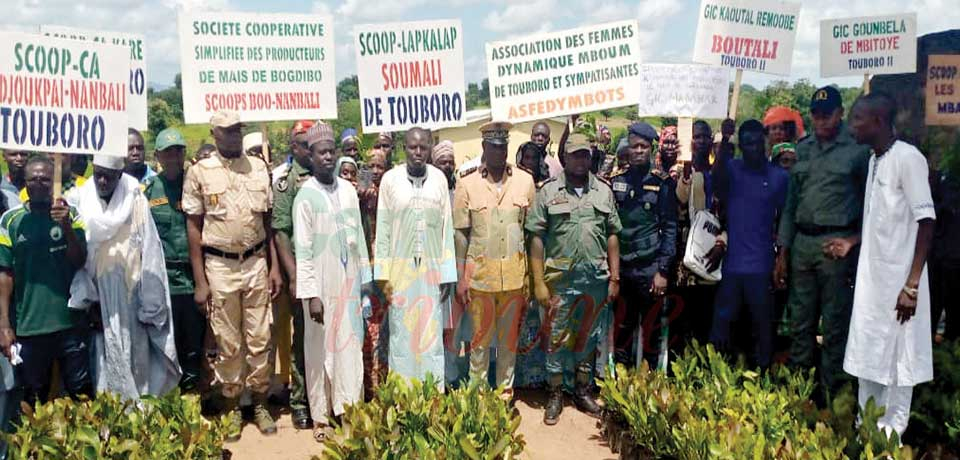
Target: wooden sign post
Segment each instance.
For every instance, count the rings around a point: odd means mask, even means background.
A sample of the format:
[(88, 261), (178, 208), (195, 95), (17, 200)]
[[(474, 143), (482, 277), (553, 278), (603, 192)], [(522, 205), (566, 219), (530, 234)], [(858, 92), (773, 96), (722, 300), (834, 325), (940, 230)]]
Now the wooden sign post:
[(864, 74), (863, 87), (862, 85), (863, 90), (863, 94), (866, 95), (870, 94), (870, 78), (871, 80), (870, 74)]
[(60, 199), (62, 194), (62, 155), (64, 154), (58, 152), (53, 154), (54, 160), (53, 194), (53, 198), (54, 202)]
[(729, 108), (728, 118), (736, 120), (738, 105), (743, 73), (743, 69), (737, 69), (730, 103)]

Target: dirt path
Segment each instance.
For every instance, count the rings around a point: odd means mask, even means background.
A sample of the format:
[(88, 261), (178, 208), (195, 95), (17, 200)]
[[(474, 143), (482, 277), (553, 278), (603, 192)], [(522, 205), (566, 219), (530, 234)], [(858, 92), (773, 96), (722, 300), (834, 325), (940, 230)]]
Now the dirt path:
[[(556, 426), (548, 427), (542, 424), (542, 408), (546, 396), (539, 392), (520, 392), (517, 407), (522, 418), (520, 430), (528, 445), (521, 458), (535, 460), (569, 459), (580, 460), (613, 460), (617, 458), (598, 437), (599, 432), (596, 426), (596, 420), (579, 412), (570, 404), (565, 406), (560, 422)], [(289, 414), (283, 414), (278, 421), (278, 435), (269, 437), (262, 436), (253, 424), (247, 424), (244, 428), (241, 441), (225, 445), (233, 454), (233, 460), (308, 460), (310, 456), (319, 454), (321, 448), (313, 439), (310, 431), (300, 431), (293, 428)]]

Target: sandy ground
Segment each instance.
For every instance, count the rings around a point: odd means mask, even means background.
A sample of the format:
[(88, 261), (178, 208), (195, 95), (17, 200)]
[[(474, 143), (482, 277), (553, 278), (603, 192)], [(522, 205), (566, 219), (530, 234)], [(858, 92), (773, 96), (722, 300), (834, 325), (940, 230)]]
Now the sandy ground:
[[(614, 460), (616, 457), (599, 437), (596, 420), (579, 412), (568, 402), (565, 407), (559, 423), (551, 428), (542, 424), (542, 408), (546, 396), (540, 392), (518, 392), (517, 407), (522, 418), (520, 430), (528, 445), (520, 458), (534, 460), (564, 459), (587, 460)], [(241, 440), (235, 443), (229, 443), (224, 446), (233, 453), (232, 460), (252, 460), (293, 459), (306, 460), (320, 452), (320, 446), (313, 439), (310, 431), (300, 431), (293, 428), (289, 414), (281, 414), (278, 423), (278, 435), (268, 437), (261, 435), (253, 424), (248, 424), (244, 427)]]

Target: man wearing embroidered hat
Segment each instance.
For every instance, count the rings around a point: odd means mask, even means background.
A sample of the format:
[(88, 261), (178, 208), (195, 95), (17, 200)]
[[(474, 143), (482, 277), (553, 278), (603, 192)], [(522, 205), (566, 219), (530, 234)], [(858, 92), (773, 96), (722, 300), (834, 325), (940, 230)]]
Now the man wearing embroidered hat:
[(526, 301), (525, 290), (528, 272), (526, 240), (523, 227), (527, 212), (533, 204), (536, 189), (532, 177), (526, 172), (507, 163), (510, 123), (492, 122), (480, 127), (483, 138), (483, 161), (480, 167), (462, 175), (454, 200), (454, 222), (459, 278), (457, 289), (458, 304), (467, 306), (474, 328), (473, 348), (470, 355), (470, 378), (486, 382), (489, 365), (490, 343), (496, 338), (497, 364), (495, 385), (505, 389), (504, 397), (512, 398), (516, 356), (521, 320), (524, 316)]
[(541, 307), (547, 345), (546, 367), (550, 396), (545, 408), (544, 423), (551, 426), (557, 423), (563, 407), (562, 387), (573, 379), (575, 383), (574, 402), (578, 409), (593, 416), (599, 416), (599, 407), (593, 397), (591, 387), (597, 347), (611, 319), (609, 304), (619, 295), (620, 261), (618, 235), (622, 228), (611, 188), (590, 173), (592, 150), (587, 138), (579, 133), (568, 137), (564, 150), (564, 173), (541, 186), (525, 222), (525, 230), (531, 234), (530, 257), (534, 296)]
[(290, 374), (290, 406), (294, 426), (299, 429), (310, 429), (313, 425), (309, 410), (306, 388), (304, 384), (304, 359), (303, 338), (304, 320), (302, 307), (296, 296), (296, 266), (292, 240), (293, 236), (292, 208), (294, 199), (300, 188), (311, 176), (310, 154), (307, 141), (307, 133), (316, 124), (308, 119), (295, 122), (290, 132), (290, 149), (292, 158), (281, 175), (274, 175), (273, 193), (275, 198), (271, 225), (274, 231), (274, 238), (281, 267), (286, 275), (289, 288), (278, 299), (278, 315), (283, 308), (289, 310), (293, 326)]
[(86, 227), (87, 255), (84, 269), (77, 273), (71, 287), (70, 307), (80, 309), (92, 309), (91, 313), (103, 327), (95, 336), (96, 390), (114, 392), (127, 399), (138, 399), (143, 395), (161, 396), (176, 387), (182, 374), (177, 359), (168, 281), (162, 244), (140, 184), (134, 177), (124, 173), (124, 157), (97, 155), (94, 159), (94, 176), (79, 191), (79, 214)]
[(151, 213), (162, 241), (170, 291), (177, 355), (183, 374), (180, 385), (184, 392), (195, 390), (202, 379), (203, 342), (206, 330), (206, 320), (193, 301), (193, 276), (190, 263), (186, 223), (186, 218), (181, 205), (182, 199), (186, 142), (180, 132), (172, 127), (157, 133), (155, 156), (162, 167), (162, 173), (147, 180), (144, 189), (144, 194), (149, 204)]
[[(218, 151), (187, 170), (182, 205), (189, 218), (187, 224), (190, 254), (195, 286), (194, 300), (206, 312), (217, 341), (219, 353), (215, 368), (216, 380), (221, 383), (232, 423), (238, 428), (241, 421), (236, 400), (244, 388), (249, 388), (254, 396), (254, 419), (260, 431), (266, 434), (276, 433), (276, 426), (266, 407), (266, 395), (270, 382), (269, 360), (272, 314), (269, 300), (282, 289), (282, 277), (273, 247), (270, 223), (271, 187), (266, 164), (243, 154), (240, 118), (238, 112), (220, 111), (211, 118), (211, 129)], [(234, 432), (228, 439), (239, 439), (239, 432)]]
[(331, 407), (333, 416), (340, 417), (347, 406), (358, 402), (361, 398), (363, 381), (362, 348), (364, 329), (361, 308), (362, 292), (369, 291), (372, 275), (361, 221), (357, 192), (350, 183), (334, 175), (337, 156), (334, 133), (328, 124), (318, 123), (307, 132), (307, 140), (310, 149), (313, 175), (301, 188), (293, 203), (294, 237), (297, 256), (296, 265), (296, 291), (308, 320), (304, 322), (305, 381), (309, 398), (310, 412), (315, 424), (314, 436), (320, 442), (329, 433)]

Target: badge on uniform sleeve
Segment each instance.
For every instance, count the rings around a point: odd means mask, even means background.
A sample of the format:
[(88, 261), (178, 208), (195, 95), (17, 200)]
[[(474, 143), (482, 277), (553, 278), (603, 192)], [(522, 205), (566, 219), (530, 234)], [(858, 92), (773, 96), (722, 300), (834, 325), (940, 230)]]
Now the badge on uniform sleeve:
[(165, 205), (169, 203), (169, 201), (167, 197), (161, 197), (159, 198), (151, 199), (149, 202), (150, 207), (153, 207)]
[(614, 192), (626, 192), (627, 190), (627, 184), (624, 182), (618, 182), (620, 181), (612, 183), (612, 188)]
[(287, 177), (282, 177), (278, 180), (277, 184), (277, 188), (279, 192), (286, 192), (289, 186), (288, 182)]
[(658, 185), (654, 185), (650, 184), (652, 185), (644, 185), (643, 188), (644, 191), (659, 192), (660, 190), (660, 186)]

